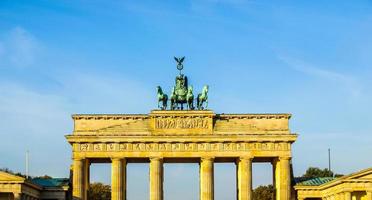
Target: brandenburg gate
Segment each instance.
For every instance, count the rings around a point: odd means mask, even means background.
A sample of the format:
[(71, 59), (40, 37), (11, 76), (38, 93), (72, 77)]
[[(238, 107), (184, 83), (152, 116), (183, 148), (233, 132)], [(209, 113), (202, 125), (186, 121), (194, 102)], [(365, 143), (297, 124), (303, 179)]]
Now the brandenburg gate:
[(111, 174), (112, 200), (126, 200), (126, 167), (129, 162), (145, 162), (149, 163), (150, 200), (163, 200), (163, 163), (173, 163), (182, 162), (199, 163), (200, 200), (214, 200), (214, 162), (236, 162), (237, 200), (252, 200), (252, 162), (270, 162), (273, 166), (273, 173), (276, 200), (289, 200), (291, 195), (291, 144), (296, 141), (297, 135), (290, 132), (289, 125), (290, 114), (217, 114), (210, 110), (203, 108), (203, 99), (197, 100), (197, 109), (190, 104), (186, 110), (177, 106), (180, 98), (173, 97), (182, 85), (187, 88), (187, 80), (181, 73), (176, 79), (176, 85), (170, 98), (172, 102), (171, 109), (166, 111), (166, 102), (157, 110), (153, 110), (148, 114), (97, 114), (73, 115), (74, 125), (73, 133), (65, 137), (72, 146), (73, 199), (86, 200), (89, 186), (89, 169), (91, 163), (102, 162), (111, 163)]

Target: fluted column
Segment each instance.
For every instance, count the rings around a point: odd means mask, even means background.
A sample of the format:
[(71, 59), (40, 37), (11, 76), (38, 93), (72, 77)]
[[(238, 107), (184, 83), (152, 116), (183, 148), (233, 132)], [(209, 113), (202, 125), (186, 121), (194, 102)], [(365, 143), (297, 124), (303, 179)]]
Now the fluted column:
[(351, 200), (351, 192), (345, 192), (344, 195), (345, 196), (345, 200)]
[(90, 161), (89, 159), (85, 159), (84, 162), (84, 176), (83, 174), (84, 182), (84, 194), (83, 194), (86, 200), (87, 198), (88, 200), (88, 193), (90, 185)]
[(280, 163), (279, 158), (274, 158), (272, 162), (273, 170), (273, 178), (274, 194), (274, 199), (276, 200), (280, 200), (280, 168)]
[(113, 158), (112, 160), (111, 179), (112, 183), (111, 184), (112, 189), (111, 194), (112, 200), (125, 200), (126, 198), (126, 160), (122, 158)]
[(76, 200), (84, 200), (84, 178), (83, 174), (84, 168), (84, 159), (79, 158), (75, 158), (73, 161), (73, 199)]
[(365, 199), (369, 200), (372, 200), (372, 191), (366, 191), (367, 196), (366, 194), (367, 198)]
[(273, 190), (273, 200), (276, 200), (277, 187), (276, 182), (277, 184), (276, 178), (277, 180), (276, 176), (277, 172), (277, 168), (276, 163), (277, 165), (277, 159), (275, 158), (271, 161), (272, 167), (272, 174), (273, 180), (272, 180), (274, 192)]
[(344, 192), (344, 199), (347, 200), (351, 200), (351, 192), (347, 191), (348, 192)]
[(214, 158), (208, 157), (204, 158), (201, 158), (199, 174), (200, 180), (200, 200), (213, 200), (214, 198)]
[(15, 200), (21, 200), (22, 198), (22, 194), (20, 193), (13, 193), (14, 199)]
[(252, 198), (252, 157), (242, 157), (237, 160), (237, 190), (238, 200), (251, 200)]
[(155, 157), (154, 158), (150, 158), (150, 200), (163, 200), (163, 158)]
[(277, 193), (276, 194), (277, 200), (290, 200), (291, 193), (291, 189), (290, 170), (290, 157), (280, 157), (276, 164), (276, 173), (279, 173), (277, 174), (276, 175), (276, 184), (275, 184), (277, 188), (276, 189)]

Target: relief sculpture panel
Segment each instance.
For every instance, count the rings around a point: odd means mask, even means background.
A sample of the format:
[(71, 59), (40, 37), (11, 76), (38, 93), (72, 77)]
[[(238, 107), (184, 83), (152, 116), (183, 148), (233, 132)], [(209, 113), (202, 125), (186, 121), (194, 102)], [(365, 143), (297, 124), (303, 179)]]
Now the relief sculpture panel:
[(212, 134), (213, 126), (213, 121), (214, 113), (210, 111), (187, 111), (189, 112), (181, 111), (174, 111), (170, 112), (164, 111), (154, 111), (150, 113), (150, 124), (151, 134), (157, 135), (192, 134)]
[(255, 150), (266, 151), (286, 151), (290, 150), (290, 144), (285, 142), (222, 142), (175, 142), (169, 143), (167, 142), (155, 143), (134, 142), (136, 143), (90, 143), (81, 143), (79, 146), (78, 151), (83, 152), (100, 152), (104, 151), (111, 152), (115, 151), (136, 152), (173, 152), (177, 151), (182, 152), (206, 152), (204, 151), (213, 152), (224, 152), (247, 151)]

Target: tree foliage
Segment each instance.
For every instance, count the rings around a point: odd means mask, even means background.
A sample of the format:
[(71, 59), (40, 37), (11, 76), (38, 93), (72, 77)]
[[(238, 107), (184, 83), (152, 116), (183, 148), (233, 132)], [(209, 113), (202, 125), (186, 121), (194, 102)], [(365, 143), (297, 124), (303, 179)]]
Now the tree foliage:
[(273, 185), (269, 185), (265, 186), (260, 186), (253, 190), (253, 200), (273, 200), (274, 194), (274, 189)]
[[(15, 172), (11, 170), (8, 168), (0, 168), (0, 172), (1, 171), (11, 174), (25, 178), (26, 178), (26, 175), (19, 172)], [(30, 175), (29, 178), (31, 178)]]
[(47, 179), (52, 179), (52, 177), (48, 175), (45, 175), (41, 176), (32, 177), (34, 178)]
[(88, 199), (91, 200), (111, 200), (111, 187), (110, 185), (106, 185), (102, 183), (96, 182), (98, 183), (91, 183), (89, 188), (88, 195)]
[(302, 177), (307, 178), (325, 177), (333, 177), (333, 172), (326, 168), (322, 170), (322, 169), (315, 167), (309, 167), (305, 173)]

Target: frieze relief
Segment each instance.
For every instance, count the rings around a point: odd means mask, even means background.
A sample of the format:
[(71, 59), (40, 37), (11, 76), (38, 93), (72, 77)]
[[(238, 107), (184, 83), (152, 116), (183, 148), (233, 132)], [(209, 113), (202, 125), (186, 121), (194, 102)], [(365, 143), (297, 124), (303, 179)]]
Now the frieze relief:
[(212, 134), (213, 130), (213, 121), (214, 113), (211, 111), (186, 111), (188, 112), (180, 111), (152, 111), (150, 114), (150, 132), (155, 135), (162, 134), (169, 135), (180, 134)]
[(258, 150), (263, 151), (286, 151), (290, 150), (290, 144), (285, 142), (191, 142), (181, 143), (177, 142), (171, 143), (172, 142), (156, 143), (132, 142), (130, 143), (80, 143), (77, 147), (77, 151), (84, 152), (103, 152), (101, 151), (110, 152), (120, 151), (135, 152), (178, 152), (176, 151), (185, 152), (194, 152), (198, 151), (202, 152), (209, 151), (225, 152), (244, 151)]
[(164, 118), (166, 119), (158, 118), (160, 119), (155, 119), (155, 128), (158, 129), (208, 129), (210, 125), (209, 122), (209, 120), (200, 118)]

